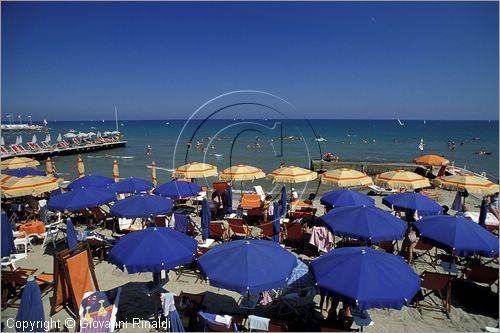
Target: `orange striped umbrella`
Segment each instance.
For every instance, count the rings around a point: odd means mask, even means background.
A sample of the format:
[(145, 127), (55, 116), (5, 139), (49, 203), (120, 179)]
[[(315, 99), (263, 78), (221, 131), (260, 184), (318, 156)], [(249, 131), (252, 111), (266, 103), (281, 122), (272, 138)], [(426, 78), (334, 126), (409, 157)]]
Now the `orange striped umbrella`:
[(156, 167), (156, 164), (153, 160), (152, 164), (152, 168), (151, 166), (152, 172), (152, 179), (153, 187), (156, 187), (157, 185)]
[(202, 178), (206, 177), (217, 176), (217, 167), (206, 163), (193, 162), (177, 167), (173, 173), (173, 177), (178, 178)]
[(466, 190), (470, 193), (474, 193), (484, 195), (492, 194), (499, 191), (499, 185), (488, 180), (488, 179), (469, 174), (457, 174), (452, 176), (439, 177), (434, 180), (435, 184), (445, 189), (459, 191), (464, 191)]
[(424, 165), (437, 166), (441, 166), (449, 164), (449, 160), (443, 157), (436, 155), (432, 155), (428, 154), (430, 155), (424, 155), (419, 157), (414, 160), (415, 163)]
[(114, 159), (113, 166), (113, 177), (116, 183), (117, 182), (119, 181), (119, 171), (118, 162), (115, 160)]
[(380, 174), (375, 177), (375, 184), (383, 187), (395, 189), (403, 189), (412, 190), (420, 188), (429, 187), (430, 183), (428, 179), (413, 172), (402, 170), (396, 170), (394, 171), (390, 171)]
[(36, 160), (32, 158), (20, 157), (16, 157), (2, 161), (1, 162), (0, 167), (1, 165), (1, 170), (8, 169), (16, 169), (28, 167), (34, 167), (39, 165), (40, 163)]
[(366, 174), (356, 170), (348, 168), (337, 168), (339, 169), (330, 170), (326, 172), (321, 175), (321, 182), (326, 184), (330, 184), (339, 187), (364, 186), (373, 184), (373, 180), (368, 176)]
[(81, 177), (85, 176), (85, 168), (83, 160), (82, 160), (80, 155), (78, 155), (77, 160), (77, 168), (79, 173), (79, 177)]
[(55, 167), (50, 157), (48, 157), (46, 161), (46, 168), (47, 176), (53, 176), (55, 172)]
[(269, 179), (274, 181), (272, 182), (285, 183), (297, 183), (309, 181), (313, 180), (317, 178), (317, 173), (313, 171), (298, 167), (294, 166), (288, 166), (275, 170), (266, 177)]
[(219, 179), (227, 181), (242, 181), (259, 179), (265, 177), (265, 174), (262, 169), (247, 165), (238, 165), (227, 168), (219, 173)]
[(42, 193), (51, 191), (57, 189), (63, 183), (63, 179), (46, 176), (27, 176), (20, 178), (12, 176), (4, 176), (1, 181), (2, 182), (1, 187), (2, 192), (1, 195), (2, 198), (11, 198), (29, 195), (37, 195)]

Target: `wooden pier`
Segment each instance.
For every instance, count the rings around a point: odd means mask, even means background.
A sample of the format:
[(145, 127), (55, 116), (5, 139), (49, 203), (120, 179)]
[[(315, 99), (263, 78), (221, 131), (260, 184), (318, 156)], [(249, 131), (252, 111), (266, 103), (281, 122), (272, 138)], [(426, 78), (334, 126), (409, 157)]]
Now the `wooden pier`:
[(110, 142), (90, 144), (75, 146), (64, 148), (59, 148), (36, 151), (28, 151), (21, 153), (13, 153), (3, 154), (0, 156), (1, 160), (14, 157), (24, 157), (33, 158), (37, 160), (43, 160), (47, 158), (47, 157), (56, 156), (70, 155), (90, 152), (94, 151), (107, 150), (126, 146), (127, 141), (116, 141), (114, 142)]
[(315, 159), (310, 161), (310, 169), (314, 171), (325, 171), (338, 168), (348, 168), (360, 171), (365, 173), (369, 175), (376, 175), (385, 172), (398, 169), (410, 171), (415, 172), (417, 169), (422, 168), (422, 165), (412, 163), (400, 162), (380, 162), (358, 161), (341, 161), (331, 162), (320, 159)]

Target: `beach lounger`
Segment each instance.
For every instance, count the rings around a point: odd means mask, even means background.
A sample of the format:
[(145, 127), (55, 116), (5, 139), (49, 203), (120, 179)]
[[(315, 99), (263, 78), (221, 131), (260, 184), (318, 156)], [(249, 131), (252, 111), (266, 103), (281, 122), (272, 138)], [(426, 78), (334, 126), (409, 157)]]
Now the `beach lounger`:
[[(421, 299), (417, 294), (416, 301), (416, 307), (422, 315), (422, 309), (430, 309), (439, 310), (445, 313), (449, 319), (451, 307), (451, 281), (453, 277), (447, 274), (426, 271), (421, 274), (422, 284), (421, 282), (422, 295)], [(430, 297), (436, 293), (439, 295), (440, 300), (436, 300)], [(429, 290), (424, 294), (423, 289)], [(428, 301), (424, 303), (424, 302), (427, 297)]]
[(242, 194), (241, 208), (246, 209), (251, 209), (260, 208), (262, 203), (260, 197), (260, 195), (256, 194)]
[(225, 242), (227, 237), (226, 236), (227, 234), (225, 230), (224, 226), (222, 222), (211, 222), (209, 228), (209, 237), (219, 242)]
[(377, 195), (386, 195), (391, 194), (398, 193), (398, 190), (394, 189), (386, 189), (382, 187), (380, 187), (376, 185), (368, 185), (368, 189), (369, 188)]
[(27, 152), (27, 151), (22, 144), (18, 144), (17, 146), (19, 150), (23, 153)]
[(218, 315), (204, 312), (200, 310), (199, 315), (205, 321), (205, 327), (214, 332), (236, 332), (240, 330), (237, 325), (233, 320), (232, 316), (224, 315)]
[(52, 290), (54, 278), (53, 274), (43, 272), (35, 275), (36, 269), (18, 268), (13, 271), (2, 271), (2, 277), (1, 281), (2, 289), (2, 309), (9, 307), (17, 307), (16, 301), (19, 299), (22, 293), (22, 289), (26, 284), (29, 276), (34, 276), (36, 282), (42, 292), (42, 297)]
[(227, 190), (229, 186), (227, 182), (213, 182), (212, 185), (213, 189), (216, 190)]
[[(488, 212), (486, 218), (485, 222), (487, 229), (493, 232), (498, 231), (499, 227), (499, 220), (490, 212)], [(475, 222), (475, 223), (479, 223), (479, 217), (480, 213), (478, 212), (474, 212), (468, 211), (463, 214), (463, 216), (468, 218)]]
[(51, 147), (51, 145), (46, 141), (41, 141), (42, 147), (45, 149), (50, 149)]
[[(498, 268), (477, 264), (473, 264), (463, 270), (462, 278), (466, 280), (475, 282), (477, 283), (486, 284), (490, 287), (498, 281), (499, 277), (499, 272)], [(498, 286), (497, 289), (498, 291)]]
[(262, 223), (260, 226), (260, 237), (266, 239), (272, 239), (274, 235), (274, 223), (272, 222), (268, 222), (266, 223)]
[(251, 233), (251, 231), (249, 227), (245, 224), (244, 223), (243, 219), (240, 219), (228, 218), (227, 221), (229, 228), (232, 233), (231, 238), (243, 238), (250, 237)]
[(3, 154), (8, 154), (8, 152), (5, 148), (4, 146), (0, 146), (0, 153)]
[(27, 144), (30, 150), (35, 151), (41, 150), (40, 149), (40, 147), (39, 146), (34, 144), (35, 143), (27, 142)]
[(119, 307), (121, 288), (117, 288), (106, 292), (99, 291), (93, 292), (86, 292), (83, 296), (78, 313), (81, 325), (77, 331), (82, 332), (114, 332), (116, 317)]
[(14, 144), (12, 144), (9, 146), (12, 152), (12, 153), (17, 154), (18, 154), (22, 153), (21, 149), (16, 145)]
[(292, 244), (292, 246), (296, 246), (300, 248), (302, 248), (304, 240), (304, 234), (302, 224), (297, 222), (289, 222), (284, 224), (283, 223), (284, 229), (284, 241)]

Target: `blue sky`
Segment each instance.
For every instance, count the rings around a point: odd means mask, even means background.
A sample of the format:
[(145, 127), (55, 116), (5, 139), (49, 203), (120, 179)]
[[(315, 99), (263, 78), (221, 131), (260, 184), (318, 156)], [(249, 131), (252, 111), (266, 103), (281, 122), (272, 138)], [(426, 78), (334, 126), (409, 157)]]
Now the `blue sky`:
[(206, 101), (222, 93), (242, 89), (262, 90), (283, 97), (310, 118), (498, 119), (498, 24), (498, 2), (386, 2), (244, 3), (218, 2), (214, 3), (136, 2), (54, 2), (50, 3), (18, 2), (2, 2), (2, 121), (6, 121), (5, 114), (33, 115), (33, 119), (110, 119), (114, 117), (113, 107), (117, 104), (121, 119), (183, 119)]

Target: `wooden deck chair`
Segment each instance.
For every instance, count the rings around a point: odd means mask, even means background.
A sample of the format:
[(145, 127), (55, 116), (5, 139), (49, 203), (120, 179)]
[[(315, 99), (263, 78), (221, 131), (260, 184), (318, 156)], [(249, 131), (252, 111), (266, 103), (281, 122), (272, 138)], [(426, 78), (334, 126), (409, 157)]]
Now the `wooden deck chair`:
[(154, 224), (158, 227), (168, 227), (167, 220), (166, 221), (166, 216), (162, 215), (159, 215), (154, 217)]
[(224, 226), (222, 222), (211, 222), (209, 228), (209, 237), (217, 241), (221, 242), (225, 242), (227, 238), (227, 234), (225, 230)]
[(244, 223), (243, 219), (240, 219), (228, 218), (227, 221), (229, 228), (232, 233), (231, 238), (245, 238), (250, 236), (251, 235), (251, 231), (248, 226)]
[(102, 208), (98, 207), (93, 207), (89, 209), (93, 217), (95, 224), (98, 225), (102, 224), (103, 228), (105, 227), (105, 223), (109, 216)]
[(13, 144), (12, 144), (9, 146), (12, 152), (12, 153), (17, 154), (22, 153), (22, 152), (17, 145)]
[(17, 146), (19, 150), (23, 153), (27, 152), (27, 151), (22, 144), (18, 144)]
[[(421, 309), (432, 309), (439, 310), (445, 313), (448, 319), (451, 307), (451, 281), (453, 277), (447, 274), (426, 271), (420, 275), (422, 280), (421, 289), (427, 289), (427, 293), (422, 292), (422, 300), (417, 295), (416, 307), (422, 315)], [(437, 292), (441, 300), (437, 301), (429, 297)], [(429, 299), (426, 303), (422, 302), (427, 298)]]
[(61, 251), (54, 256), (54, 277), (55, 281), (53, 297), (51, 299), (51, 316), (64, 308), (72, 311), (76, 317), (84, 294), (89, 291), (99, 291), (99, 287), (94, 269), (94, 266), (89, 246), (86, 242), (80, 242), (74, 250), (66, 249)]
[(185, 293), (183, 290), (179, 295), (174, 296), (174, 302), (175, 306), (178, 310), (181, 316), (181, 320), (183, 324), (187, 331), (195, 331), (196, 326), (198, 323), (197, 316), (198, 318), (198, 312), (203, 309), (204, 294), (199, 294)]
[(49, 149), (51, 148), (50, 144), (46, 141), (41, 141), (41, 143), (44, 149)]
[(268, 222), (266, 223), (262, 223), (260, 226), (261, 234), (260, 232), (260, 237), (266, 239), (272, 239), (274, 235), (274, 223), (272, 222)]
[(490, 287), (498, 281), (499, 277), (499, 272), (498, 268), (491, 267), (478, 264), (473, 264), (463, 270), (462, 278), (466, 280), (482, 284), (486, 284)]
[(247, 215), (245, 216), (244, 217), (248, 225), (251, 221), (252, 222), (260, 223), (264, 218), (265, 210), (262, 208), (254, 208), (252, 209), (248, 209), (247, 211)]
[(289, 242), (294, 246), (298, 246), (296, 247), (302, 248), (304, 240), (304, 234), (303, 229), (301, 223), (294, 222), (284, 223), (284, 240), (285, 242)]
[[(437, 248), (431, 245), (426, 243), (420, 238), (419, 238), (416, 245), (415, 244), (414, 253), (414, 260), (412, 261), (428, 263), (434, 268), (437, 261)], [(424, 256), (427, 256), (429, 259), (429, 261), (424, 261)], [(435, 253), (433, 256), (431, 252), (433, 248), (435, 249)]]
[(3, 154), (8, 154), (8, 152), (4, 146), (0, 146), (0, 153)]
[(314, 212), (312, 211), (301, 211), (295, 210), (297, 211), (289, 211), (289, 216), (291, 221), (292, 221), (299, 219), (303, 219), (301, 220), (305, 223), (311, 224), (313, 221), (314, 216)]
[(260, 208), (262, 203), (260, 199), (260, 195), (256, 194), (242, 194), (241, 208), (245, 209), (249, 209)]
[(228, 186), (227, 182), (213, 182), (212, 185), (214, 190), (227, 190), (229, 186)]
[(42, 297), (46, 295), (52, 289), (54, 280), (53, 278), (53, 274), (43, 272), (35, 275), (36, 269), (18, 268), (14, 271), (2, 271), (2, 309), (9, 307), (18, 307), (17, 301), (20, 297), (22, 292), (22, 288), (26, 285), (28, 277), (34, 276), (35, 281), (40, 288), (42, 293)]

